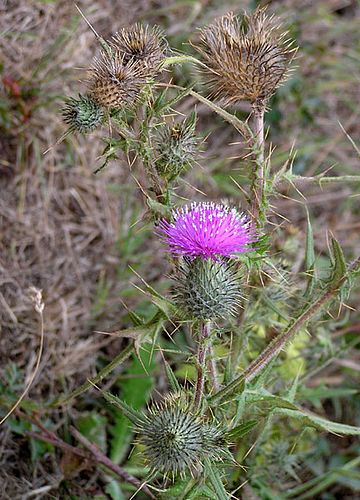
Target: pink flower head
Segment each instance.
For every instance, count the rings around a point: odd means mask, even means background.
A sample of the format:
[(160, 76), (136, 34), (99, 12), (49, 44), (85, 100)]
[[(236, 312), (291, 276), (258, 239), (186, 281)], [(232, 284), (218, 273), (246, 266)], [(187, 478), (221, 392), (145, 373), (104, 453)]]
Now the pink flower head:
[(236, 254), (253, 250), (248, 245), (256, 240), (255, 230), (245, 216), (226, 206), (209, 202), (195, 203), (173, 211), (174, 222), (170, 223), (164, 219), (160, 221), (155, 231), (162, 240), (168, 244), (170, 250), (176, 257), (185, 256), (192, 258), (201, 257), (205, 260), (211, 258), (215, 261), (219, 260), (216, 256), (236, 257)]

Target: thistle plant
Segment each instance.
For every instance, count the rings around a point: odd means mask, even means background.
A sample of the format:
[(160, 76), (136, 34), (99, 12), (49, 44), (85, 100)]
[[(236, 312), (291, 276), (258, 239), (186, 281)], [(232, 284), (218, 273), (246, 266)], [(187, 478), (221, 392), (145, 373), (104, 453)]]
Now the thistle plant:
[[(337, 296), (344, 299), (359, 271), (359, 258), (348, 265), (337, 239), (332, 239), (327, 272), (318, 280), (312, 228), (308, 219), (302, 272), (288, 280), (279, 263), (286, 250), (272, 248), (272, 235), (267, 220), (270, 198), (275, 195), (278, 178), (292, 180), (292, 171), (272, 172), (264, 140), (264, 115), (271, 96), (288, 76), (296, 50), (276, 19), (259, 9), (250, 15), (235, 16), (231, 12), (200, 30), (200, 40), (195, 47), (202, 61), (186, 55), (169, 54), (162, 31), (138, 24), (122, 29), (107, 42), (101, 42), (100, 54), (89, 67), (87, 95), (68, 100), (62, 116), (71, 131), (89, 132), (108, 119), (115, 136), (105, 138), (107, 145), (102, 153), (104, 163), (123, 154), (140, 189), (146, 211), (142, 220), (145, 228), (154, 223), (152, 245), (161, 247), (160, 258), (170, 262), (172, 283), (165, 297), (144, 280), (145, 293), (156, 312), (145, 319), (135, 311), (128, 311), (133, 326), (112, 333), (130, 340), (129, 345), (94, 377), (70, 395), (65, 395), (53, 405), (65, 404), (99, 382), (134, 353), (143, 366), (143, 352), (162, 353), (167, 389), (172, 394), (144, 409), (104, 392), (107, 401), (116, 405), (116, 413), (110, 413), (115, 421), (119, 412), (131, 421), (135, 454), (140, 460), (143, 491), (151, 498), (153, 486), (157, 488), (161, 498), (204, 498), (225, 500), (235, 496), (242, 484), (246, 484), (262, 498), (292, 498), (280, 488), (274, 494), (258, 472), (271, 470), (276, 461), (276, 450), (281, 450), (281, 464), (294, 476), (294, 457), (285, 460), (297, 443), (300, 425), (340, 434), (360, 434), (360, 428), (334, 422), (305, 410), (296, 398), (301, 371), (290, 380), (279, 375), (288, 368), (283, 354), (290, 342), (296, 343), (298, 333), (306, 335), (309, 329), (316, 337), (318, 318)], [(245, 185), (248, 206), (233, 197), (226, 205), (219, 200), (178, 202), (189, 193), (185, 188), (196, 167), (195, 159), (200, 140), (195, 110), (180, 120), (174, 111), (179, 103), (190, 95), (223, 118), (247, 139), (247, 151), (254, 164), (254, 171)], [(193, 90), (159, 80), (161, 69), (188, 62), (196, 63), (212, 93), (208, 98)], [(250, 102), (254, 125), (250, 126), (228, 110), (243, 100)], [(289, 446), (278, 446), (275, 437), (295, 419), (299, 424), (287, 432)], [(266, 467), (256, 461), (262, 445), (275, 442), (272, 450), (266, 452)], [(121, 471), (122, 479), (135, 486), (141, 481)], [(320, 357), (312, 356), (313, 370), (322, 369)], [(307, 338), (307, 349), (317, 349), (316, 341)], [(172, 341), (181, 347), (174, 349), (163, 332), (170, 333)], [(185, 376), (179, 368), (186, 364), (193, 368)]]

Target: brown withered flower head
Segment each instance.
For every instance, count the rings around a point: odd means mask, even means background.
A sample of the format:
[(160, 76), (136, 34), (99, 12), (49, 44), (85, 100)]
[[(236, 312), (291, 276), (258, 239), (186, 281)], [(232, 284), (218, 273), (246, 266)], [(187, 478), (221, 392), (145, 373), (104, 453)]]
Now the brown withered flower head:
[(165, 39), (161, 30), (157, 27), (150, 28), (150, 26), (137, 23), (129, 27), (124, 28), (115, 34), (112, 38), (111, 46), (117, 51), (123, 54), (123, 60), (124, 64), (134, 61), (142, 62), (153, 76), (156, 76), (159, 71), (160, 62), (165, 58)]
[(145, 65), (136, 60), (126, 61), (125, 54), (117, 50), (108, 49), (101, 52), (101, 57), (95, 59), (93, 66), (90, 68), (88, 81), (89, 93), (98, 104), (108, 109), (118, 109), (124, 106), (135, 102), (139, 100), (144, 86), (152, 80), (152, 75)]
[(213, 98), (221, 99), (227, 105), (233, 104), (242, 100), (248, 100), (254, 105), (265, 106), (266, 102), (275, 90), (289, 76), (289, 66), (295, 55), (297, 49), (293, 47), (293, 42), (286, 39), (286, 32), (281, 32), (279, 24), (273, 16), (269, 17), (265, 14), (265, 9), (257, 9), (249, 17), (246, 13), (240, 18), (230, 13), (218, 19), (211, 25), (202, 29), (200, 33), (200, 45), (195, 47), (205, 61), (204, 81), (210, 85)]

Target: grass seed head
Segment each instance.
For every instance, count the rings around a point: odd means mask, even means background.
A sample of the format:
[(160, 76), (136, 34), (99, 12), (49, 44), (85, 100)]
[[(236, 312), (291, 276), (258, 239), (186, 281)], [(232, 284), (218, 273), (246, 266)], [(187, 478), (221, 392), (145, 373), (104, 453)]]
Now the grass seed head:
[(179, 268), (179, 273), (175, 279), (177, 283), (173, 291), (173, 297), (180, 310), (192, 318), (207, 320), (212, 320), (220, 318), (226, 318), (235, 315), (239, 307), (241, 296), (239, 278), (234, 264), (230, 263), (225, 259), (217, 262), (212, 260), (203, 260), (199, 258), (192, 260), (185, 258)]
[(164, 58), (165, 49), (164, 36), (160, 29), (156, 27), (151, 28), (147, 25), (137, 23), (129, 27), (124, 28), (113, 36), (113, 40), (111, 44), (114, 49), (123, 55), (123, 63), (127, 64), (132, 61), (142, 62), (153, 76), (156, 76), (159, 70), (160, 63)]
[(100, 126), (104, 118), (104, 110), (90, 95), (84, 96), (80, 94), (78, 98), (72, 98), (68, 99), (62, 111), (63, 121), (68, 124), (70, 131), (77, 131), (83, 133), (88, 133)]
[(164, 399), (162, 403), (153, 405), (147, 414), (146, 421), (140, 424), (137, 430), (140, 434), (139, 442), (144, 446), (144, 453), (146, 461), (154, 472), (160, 471), (174, 476), (187, 470), (193, 470), (199, 468), (206, 457), (220, 459), (227, 453), (227, 444), (224, 435), (224, 431), (217, 424), (204, 422), (200, 417), (192, 413), (190, 401), (182, 396), (171, 396)]
[(286, 33), (282, 32), (279, 24), (273, 16), (269, 17), (265, 14), (265, 9), (257, 9), (249, 16), (245, 13), (242, 18), (235, 17), (232, 12), (218, 19), (211, 25), (201, 30), (200, 35), (200, 45), (195, 47), (205, 61), (207, 67), (204, 71), (204, 81), (209, 84), (214, 98), (219, 98), (229, 105), (245, 99), (262, 107), (277, 88), (289, 76), (289, 66), (296, 52), (292, 41), (286, 40)]
[(89, 92), (97, 103), (107, 109), (118, 109), (138, 101), (141, 98), (143, 87), (151, 81), (151, 73), (141, 62), (134, 60), (126, 62), (124, 54), (116, 50), (102, 51), (100, 59), (95, 59), (95, 63), (89, 72)]

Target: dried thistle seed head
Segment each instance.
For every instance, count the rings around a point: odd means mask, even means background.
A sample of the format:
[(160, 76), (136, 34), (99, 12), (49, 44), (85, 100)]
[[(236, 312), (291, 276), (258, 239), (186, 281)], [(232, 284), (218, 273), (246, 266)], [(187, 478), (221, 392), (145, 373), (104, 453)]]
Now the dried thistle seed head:
[(241, 20), (230, 13), (218, 19), (211, 25), (201, 30), (200, 35), (200, 45), (195, 48), (205, 60), (207, 68), (204, 72), (204, 81), (209, 84), (214, 98), (219, 98), (227, 104), (231, 104), (244, 100), (263, 106), (275, 90), (289, 76), (289, 66), (296, 53), (293, 42), (286, 39), (286, 32), (281, 32), (280, 26), (273, 16), (269, 17), (265, 14), (265, 9), (258, 9), (250, 16), (244, 14)]
[(89, 91), (93, 98), (99, 105), (109, 109), (110, 108), (118, 109), (124, 106), (135, 102), (140, 99), (142, 91), (144, 86), (151, 81), (151, 74), (146, 67), (140, 62), (135, 60), (125, 63), (124, 55), (118, 51), (114, 51), (110, 50), (109, 52), (102, 51), (100, 59), (95, 59), (95, 63), (89, 72)]
[(163, 32), (157, 27), (150, 28), (148, 25), (137, 23), (129, 27), (124, 28), (113, 36), (113, 40), (111, 44), (113, 48), (124, 56), (123, 63), (127, 64), (132, 61), (139, 61), (143, 63), (154, 77), (158, 73), (160, 64), (164, 58), (165, 46)]
[(77, 131), (83, 133), (91, 132), (99, 126), (100, 126), (104, 118), (104, 110), (90, 95), (83, 96), (79, 93), (79, 98), (72, 98), (68, 99), (62, 111), (63, 119), (69, 126), (69, 131)]
[(240, 282), (234, 264), (225, 259), (221, 261), (205, 260), (198, 258), (191, 260), (185, 257), (178, 270), (179, 274), (175, 277), (176, 285), (173, 291), (173, 298), (179, 309), (192, 318), (198, 319), (209, 320), (220, 318), (226, 318), (236, 314), (241, 299), (240, 286)]
[(175, 475), (186, 470), (198, 468), (206, 457), (220, 459), (227, 455), (227, 445), (224, 430), (214, 423), (205, 422), (198, 416), (192, 413), (190, 401), (181, 396), (176, 395), (165, 398), (162, 403), (153, 405), (146, 416), (146, 420), (138, 424), (137, 430), (140, 434), (139, 441), (144, 447), (144, 454), (147, 462), (153, 471), (168, 473)]
[(171, 181), (191, 167), (195, 157), (198, 147), (198, 142), (195, 134), (196, 114), (192, 113), (188, 119), (172, 126), (166, 124), (161, 128), (155, 141), (156, 159), (156, 168), (159, 174), (168, 181)]

